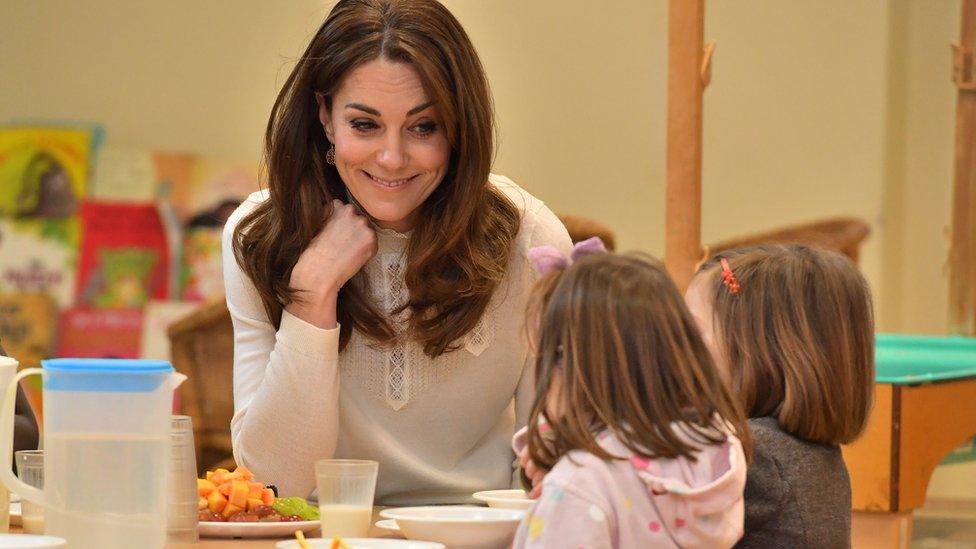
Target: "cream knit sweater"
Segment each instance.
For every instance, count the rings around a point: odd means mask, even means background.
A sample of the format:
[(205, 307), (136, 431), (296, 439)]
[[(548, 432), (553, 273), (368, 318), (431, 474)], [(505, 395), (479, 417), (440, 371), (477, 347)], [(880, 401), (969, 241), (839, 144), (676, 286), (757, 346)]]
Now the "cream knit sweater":
[[(460, 349), (432, 360), (414, 343), (378, 350), (356, 332), (341, 355), (338, 351), (338, 329), (322, 330), (285, 312), (278, 330), (269, 322), (253, 285), (234, 260), (230, 238), (239, 220), (267, 197), (266, 192), (253, 193), (233, 214), (224, 229), (223, 246), (226, 296), (234, 327), (234, 415), (231, 425), (235, 460), (251, 469), (259, 480), (278, 485), (281, 494), (307, 496), (315, 487), (314, 461), (329, 457), (371, 459), (380, 463), (375, 502), (388, 505), (469, 502), (472, 492), (511, 486), (513, 469), (512, 434), (525, 422), (533, 397), (532, 369), (522, 332), (525, 302), (536, 275), (526, 255), (530, 247), (550, 244), (568, 253), (572, 242), (558, 218), (541, 202), (504, 177), (492, 175), (490, 181), (515, 203), (522, 217), (505, 281), (497, 288), (484, 318), (464, 339)], [(410, 236), (377, 228), (379, 251), (364, 267), (377, 304), (387, 311), (408, 299), (403, 279), (405, 249)]]

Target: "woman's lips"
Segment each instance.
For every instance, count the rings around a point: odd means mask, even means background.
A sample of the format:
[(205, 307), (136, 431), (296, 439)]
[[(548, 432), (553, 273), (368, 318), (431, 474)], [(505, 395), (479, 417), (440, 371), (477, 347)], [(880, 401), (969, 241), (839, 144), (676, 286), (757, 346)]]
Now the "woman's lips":
[(368, 172), (363, 171), (372, 181), (386, 188), (397, 188), (407, 184), (414, 179), (416, 175), (400, 179), (386, 179), (374, 176)]

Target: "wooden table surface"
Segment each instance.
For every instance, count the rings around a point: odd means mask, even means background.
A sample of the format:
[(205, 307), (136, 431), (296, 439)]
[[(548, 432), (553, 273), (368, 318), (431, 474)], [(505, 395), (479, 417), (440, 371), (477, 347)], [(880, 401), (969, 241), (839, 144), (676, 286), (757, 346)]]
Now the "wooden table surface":
[[(277, 542), (291, 538), (280, 538), (254, 539), (247, 540), (241, 539), (226, 539), (202, 538), (196, 543), (170, 543), (166, 545), (166, 549), (252, 549), (274, 549)], [(380, 520), (379, 513), (382, 507), (374, 507), (369, 537), (384, 538), (398, 538), (388, 531), (375, 527), (375, 521)], [(10, 526), (10, 533), (20, 533), (20, 526)], [(310, 537), (318, 537), (317, 532)]]

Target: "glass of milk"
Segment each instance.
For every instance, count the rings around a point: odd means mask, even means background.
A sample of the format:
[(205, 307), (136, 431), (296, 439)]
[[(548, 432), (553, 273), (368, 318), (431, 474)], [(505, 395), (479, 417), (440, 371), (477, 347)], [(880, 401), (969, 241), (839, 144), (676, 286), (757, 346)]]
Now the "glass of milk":
[(371, 523), (373, 503), (378, 470), (378, 463), (373, 460), (328, 459), (316, 461), (315, 466), (318, 491), (318, 501), (321, 517), (323, 539), (334, 536), (355, 537), (367, 537)]
[[(18, 477), (27, 484), (42, 489), (44, 484), (44, 450), (23, 450), (15, 452), (15, 459)], [(44, 534), (44, 510), (41, 504), (22, 499), (21, 503), (23, 532), (27, 534)]]

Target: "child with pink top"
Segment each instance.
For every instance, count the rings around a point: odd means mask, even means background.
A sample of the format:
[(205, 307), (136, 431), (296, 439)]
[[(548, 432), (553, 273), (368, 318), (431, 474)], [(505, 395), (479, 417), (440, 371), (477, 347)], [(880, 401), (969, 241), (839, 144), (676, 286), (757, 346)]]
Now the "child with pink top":
[(749, 444), (745, 418), (726, 389), (678, 291), (659, 262), (645, 256), (607, 254), (597, 238), (576, 245), (571, 259), (548, 247), (533, 249), (530, 253), (542, 275), (529, 308), (529, 325), (537, 328), (530, 337), (537, 354), (535, 369), (537, 392), (528, 427), (516, 435), (513, 445), (529, 477), (539, 470), (547, 470), (538, 499), (517, 532), (514, 547), (628, 548), (633, 547), (730, 547), (741, 537), (743, 525), (743, 492), (747, 467), (743, 444)]

